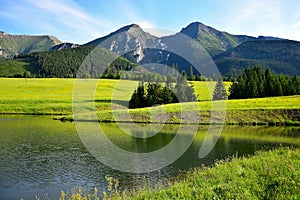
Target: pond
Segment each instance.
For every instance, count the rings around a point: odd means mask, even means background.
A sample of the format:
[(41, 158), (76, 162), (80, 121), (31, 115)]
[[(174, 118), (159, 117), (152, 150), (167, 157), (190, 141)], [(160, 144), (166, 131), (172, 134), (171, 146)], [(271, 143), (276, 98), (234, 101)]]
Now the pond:
[[(253, 154), (257, 150), (268, 149), (280, 146), (300, 146), (300, 128), (294, 127), (257, 127), (225, 126), (213, 149), (204, 158), (200, 159), (198, 154), (209, 126), (200, 126), (187, 151), (175, 162), (159, 170), (146, 173), (132, 173), (115, 170), (103, 164), (92, 155), (83, 144), (76, 130), (75, 123), (55, 121), (51, 117), (33, 116), (0, 116), (0, 199), (35, 199), (36, 194), (42, 198), (46, 195), (51, 199), (57, 199), (62, 191), (71, 191), (76, 185), (89, 190), (97, 187), (100, 194), (107, 189), (106, 175), (119, 179), (121, 189), (130, 189), (149, 184), (153, 186), (163, 184), (168, 180), (172, 180), (185, 171), (201, 165), (211, 165), (218, 159), (222, 159), (234, 155), (240, 156)], [(178, 130), (178, 125), (166, 125), (159, 133), (148, 138), (135, 138), (123, 133), (115, 123), (105, 123), (100, 125), (109, 139), (116, 145), (123, 149), (134, 152), (151, 152), (161, 148), (173, 140)], [(177, 145), (179, 149), (182, 141), (190, 139), (189, 133), (180, 135), (180, 141)], [(141, 126), (139, 133), (148, 135)], [(87, 126), (93, 122), (80, 122)], [(132, 130), (137, 132), (136, 128)]]

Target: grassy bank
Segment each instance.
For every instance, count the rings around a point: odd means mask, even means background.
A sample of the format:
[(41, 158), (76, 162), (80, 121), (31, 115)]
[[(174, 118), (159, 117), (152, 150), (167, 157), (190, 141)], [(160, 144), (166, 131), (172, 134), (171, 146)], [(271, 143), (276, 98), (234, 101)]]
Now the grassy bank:
[[(74, 119), (72, 113), (72, 98), (75, 79), (14, 79), (0, 78), (0, 91), (2, 95), (0, 97), (0, 113), (5, 114), (22, 114), (45, 115), (63, 115), (62, 119), (66, 120), (70, 120)], [(276, 97), (255, 99), (237, 100), (229, 100), (225, 101), (226, 107), (226, 124), (283, 124), (298, 125), (300, 113), (300, 96), (291, 96), (289, 97)], [(119, 80), (113, 80), (101, 79), (98, 83), (94, 98), (90, 99), (82, 94), (83, 104), (86, 109), (79, 118), (85, 120), (89, 120), (89, 106), (95, 104), (98, 120), (104, 122), (117, 121), (125, 121), (129, 119), (122, 110), (130, 98), (132, 93), (138, 84), (136, 81)], [(205, 124), (210, 123), (211, 111), (212, 105), (209, 90), (212, 90), (215, 84), (214, 82), (194, 82), (192, 84), (199, 102), (195, 103), (169, 104), (150, 109), (152, 113), (159, 113), (163, 109), (166, 113), (164, 117), (167, 123), (180, 123), (180, 114), (183, 112), (188, 113), (192, 111), (198, 111), (201, 119), (198, 123)], [(156, 119), (152, 119), (149, 113), (149, 108), (138, 109), (130, 110), (131, 118), (136, 122), (162, 122), (160, 118)], [(119, 116), (117, 120), (112, 114), (111, 105), (118, 109), (114, 114)], [(94, 84), (89, 82), (84, 87), (89, 88)], [(196, 121), (191, 118), (186, 118), (185, 122)], [(226, 87), (229, 88), (229, 83), (226, 83)], [(225, 102), (215, 102), (221, 104)], [(215, 118), (219, 118), (216, 114)]]
[[(289, 97), (277, 97), (257, 99), (237, 100), (229, 100), (225, 101), (226, 107), (226, 116), (225, 123), (233, 125), (239, 124), (248, 125), (299, 125), (300, 107), (300, 96), (291, 96)], [(136, 109), (129, 110), (130, 116), (134, 122), (145, 123), (154, 122), (159, 123), (163, 122), (172, 124), (181, 123), (191, 123), (189, 122), (204, 124), (209, 124), (212, 118), (217, 119), (225, 112), (221, 111), (212, 114), (212, 103), (209, 101), (200, 102), (162, 105), (157, 107)], [(124, 110), (118, 110), (113, 112), (110, 110), (106, 111), (97, 111), (97, 119), (102, 122), (111, 122), (115, 121), (122, 122), (128, 122), (128, 116)], [(79, 114), (76, 119), (85, 121), (86, 120), (91, 119), (88, 109), (83, 115)], [(72, 120), (74, 119), (72, 115), (63, 117), (66, 120)], [(215, 104), (217, 105), (225, 103), (220, 101)], [(192, 114), (190, 113), (199, 114), (199, 117)], [(180, 120), (183, 113), (184, 119)]]
[[(105, 199), (298, 199), (300, 196), (300, 150), (293, 150), (286, 148), (264, 152), (259, 152), (252, 157), (235, 158), (231, 158), (224, 161), (217, 161), (213, 167), (201, 167), (189, 172), (183, 179), (176, 182), (169, 182), (167, 187), (149, 188), (142, 188), (136, 191), (130, 191), (116, 192), (110, 196), (106, 195)], [(62, 199), (100, 199), (97, 193), (91, 194), (84, 194), (81, 192), (75, 192), (71, 194), (62, 193)], [(114, 190), (114, 180), (112, 179), (110, 183), (112, 192)]]

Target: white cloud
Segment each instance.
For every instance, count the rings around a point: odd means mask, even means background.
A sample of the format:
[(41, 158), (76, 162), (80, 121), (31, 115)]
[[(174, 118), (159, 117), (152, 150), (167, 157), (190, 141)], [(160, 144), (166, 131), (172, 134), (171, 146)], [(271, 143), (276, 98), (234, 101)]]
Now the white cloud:
[(51, 34), (65, 41), (76, 42), (80, 43), (98, 37), (102, 34), (106, 34), (101, 31), (110, 29), (112, 25), (111, 21), (105, 18), (99, 17), (95, 18), (86, 12), (78, 5), (74, 1), (70, 0), (58, 1), (60, 0), (45, 0), (41, 1), (31, 0), (25, 0), (21, 3), (8, 2), (0, 13), (0, 16), (16, 26), (29, 31), (30, 34), (36, 32), (36, 34)]
[(85, 12), (74, 2), (70, 0), (65, 1), (53, 0), (45, 0), (41, 1), (31, 0), (27, 0), (27, 2), (38, 9), (46, 14), (42, 15), (38, 12), (39, 17), (42, 17), (43, 21), (42, 23), (46, 21), (50, 21), (49, 23), (55, 24), (68, 33), (65, 34), (77, 35), (77, 37), (84, 35), (88, 38), (93, 37), (99, 36), (102, 27), (106, 27), (111, 25), (111, 22), (107, 19), (103, 18), (99, 18), (96, 19)]
[(135, 7), (127, 1), (125, 0), (121, 1), (118, 1), (118, 3), (117, 5), (122, 16), (126, 18), (126, 20), (131, 22), (137, 24), (143, 28), (153, 28), (156, 26), (151, 22), (146, 20), (141, 17), (139, 13), (139, 10), (135, 9)]
[[(292, 0), (253, 0), (245, 3), (241, 1), (236, 2), (234, 7), (229, 8), (226, 13), (223, 20), (229, 22), (226, 30), (231, 33), (240, 34), (244, 34), (256, 36), (262, 35), (280, 37), (289, 39), (300, 40), (300, 15), (299, 2), (296, 3)], [(299, 12), (295, 12), (298, 8)]]
[[(44, 0), (40, 1), (34, 0), (24, 0), (16, 2), (10, 1), (5, 1), (5, 6), (1, 7), (0, 17), (5, 18), (10, 24), (14, 24), (19, 29), (26, 30), (28, 34), (50, 34), (56, 36), (63, 41), (76, 42), (81, 44), (105, 35), (124, 25), (131, 23), (135, 23), (144, 28), (155, 27), (152, 23), (143, 19), (129, 2), (121, 1), (114, 1), (112, 6), (117, 12), (112, 11), (113, 13), (109, 16), (105, 15), (105, 18), (100, 10), (99, 13), (86, 10), (73, 0)], [(99, 4), (104, 8), (108, 3), (106, 2)]]
[(265, 32), (265, 30), (275, 29), (275, 27), (277, 31), (281, 22), (281, 0), (264, 1), (260, 0), (254, 0), (244, 3), (238, 3), (234, 9), (230, 9), (230, 15), (229, 15), (231, 19), (229, 25), (229, 29), (234, 29), (238, 28), (243, 27), (243, 30), (247, 31), (256, 32)]

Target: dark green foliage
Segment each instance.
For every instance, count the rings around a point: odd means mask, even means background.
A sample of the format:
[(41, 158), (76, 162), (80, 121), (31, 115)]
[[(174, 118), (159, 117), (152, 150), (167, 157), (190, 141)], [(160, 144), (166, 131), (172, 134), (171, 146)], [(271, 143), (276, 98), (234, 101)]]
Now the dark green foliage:
[(0, 77), (18, 77), (22, 78), (25, 73), (28, 74), (30, 73), (33, 77), (36, 72), (37, 67), (33, 59), (29, 58), (21, 58), (23, 59), (13, 60), (0, 60)]
[(144, 91), (144, 84), (140, 83), (138, 88), (134, 92), (129, 102), (129, 108), (136, 108), (149, 107), (158, 104), (163, 104), (174, 103), (178, 102), (178, 101), (175, 95), (172, 90), (166, 87), (164, 87), (160, 84), (150, 82), (146, 84), (146, 91)]
[(232, 99), (256, 98), (261, 97), (284, 96), (292, 95), (296, 95), (300, 94), (299, 84), (300, 82), (300, 77), (296, 76), (293, 77), (281, 75), (274, 75), (268, 67), (264, 74), (259, 66), (253, 68), (249, 68), (245, 69), (244, 73), (231, 85), (230, 90), (230, 94), (229, 98)]
[[(118, 74), (118, 71), (123, 70), (129, 70), (136, 66), (136, 65), (121, 57), (117, 58), (116, 59), (116, 55), (105, 49), (97, 48), (97, 51), (92, 51), (95, 47), (90, 46), (86, 47), (81, 47), (70, 49), (65, 49), (58, 51), (54, 51), (38, 53), (34, 53), (32, 56), (36, 58), (37, 62), (40, 67), (40, 73), (47, 77), (69, 77), (71, 74), (74, 78), (78, 72), (79, 67), (81, 67), (81, 72), (79, 72), (79, 75), (85, 78), (98, 78), (102, 77), (109, 78), (119, 78), (120, 74)], [(87, 58), (90, 60), (86, 60), (87, 55), (91, 55)]]
[(134, 92), (129, 102), (129, 108), (134, 108), (149, 107), (157, 104), (161, 105), (162, 104), (174, 103), (183, 102), (188, 102), (195, 101), (196, 99), (193, 88), (189, 86), (186, 80), (186, 73), (183, 71), (182, 76), (178, 76), (176, 85), (173, 88), (173, 79), (171, 75), (168, 75), (166, 81), (165, 86), (163, 86), (158, 82), (148, 82), (145, 87), (143, 82), (139, 84), (138, 88)]
[(177, 81), (175, 87), (176, 95), (178, 99), (179, 102), (187, 102), (194, 101), (196, 100), (193, 89), (188, 85), (187, 80), (187, 76), (185, 71), (183, 71), (181, 76), (177, 76)]
[[(116, 55), (105, 49), (99, 48), (95, 51), (92, 50), (96, 47), (90, 46), (85, 47), (80, 47), (69, 49), (65, 49), (54, 51), (50, 51), (33, 53), (27, 56), (18, 57), (14, 60), (1, 61), (0, 66), (0, 76), (5, 77), (12, 77), (20, 74), (24, 75), (24, 71), (29, 71), (33, 75), (37, 77), (47, 77), (70, 78), (74, 78), (77, 74), (84, 78), (105, 78), (120, 78), (121, 74), (121, 71), (126, 71), (135, 68), (137, 65), (122, 57), (117, 57)], [(26, 70), (28, 65), (34, 66), (29, 69)], [(85, 58), (92, 53), (88, 60)], [(77, 72), (81, 66), (81, 72)]]
[(215, 100), (226, 100), (227, 98), (227, 94), (225, 89), (224, 84), (222, 80), (222, 78), (219, 78), (216, 85), (214, 89), (214, 91), (212, 99)]
[(189, 79), (193, 81), (194, 80), (195, 80), (193, 69), (193, 66), (190, 66), (190, 78)]
[(263, 69), (270, 68), (273, 72), (277, 74), (296, 75), (300, 75), (300, 42), (285, 40), (257, 40), (243, 43), (235, 48), (224, 53), (216, 56), (213, 58), (221, 73), (227, 77), (234, 76), (241, 74), (245, 68), (259, 66), (263, 66)]

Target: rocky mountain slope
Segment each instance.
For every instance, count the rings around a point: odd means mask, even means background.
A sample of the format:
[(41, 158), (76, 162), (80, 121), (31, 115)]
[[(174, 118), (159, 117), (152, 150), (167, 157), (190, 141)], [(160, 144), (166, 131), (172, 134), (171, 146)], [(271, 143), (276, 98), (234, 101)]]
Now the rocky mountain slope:
[(133, 61), (140, 62), (144, 57), (144, 48), (163, 48), (162, 44), (159, 43), (159, 38), (156, 37), (148, 33), (143, 31), (137, 24), (132, 24), (119, 29), (117, 31), (113, 32), (108, 35), (94, 40), (83, 45), (88, 46), (92, 45), (96, 46), (100, 45), (100, 46), (118, 54), (129, 58)]

